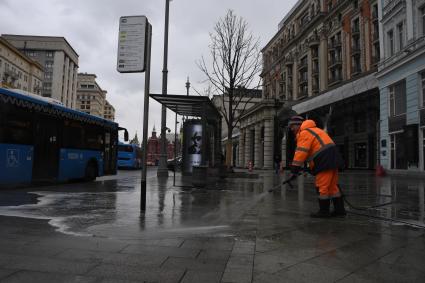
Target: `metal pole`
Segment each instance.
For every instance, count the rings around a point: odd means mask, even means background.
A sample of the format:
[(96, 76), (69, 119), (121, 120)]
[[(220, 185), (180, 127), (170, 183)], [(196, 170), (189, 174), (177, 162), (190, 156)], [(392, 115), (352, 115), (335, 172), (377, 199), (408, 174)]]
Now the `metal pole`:
[[(160, 150), (159, 167), (157, 171), (157, 177), (168, 177), (168, 171), (166, 161), (167, 163), (166, 142), (166, 107), (162, 104), (161, 117), (161, 143)], [(167, 68), (168, 52), (168, 37), (169, 15), (169, 0), (165, 0), (166, 5), (165, 10), (165, 21), (164, 44), (164, 51), (163, 68), (162, 95), (167, 95), (167, 78), (168, 72)]]
[(189, 96), (189, 92), (190, 86), (189, 77), (187, 77), (186, 87), (187, 91), (187, 96)]
[(174, 167), (173, 182), (173, 186), (175, 186), (176, 175), (177, 165), (176, 155), (177, 145), (177, 115), (178, 107), (176, 104), (175, 121), (175, 129), (174, 146)]
[(141, 191), (140, 210), (145, 212), (146, 208), (146, 191), (147, 159), (147, 146), (148, 128), (149, 106), (150, 82), (150, 76), (151, 54), (151, 47), (152, 27), (149, 23), (148, 25), (147, 49), (146, 64), (145, 80), (144, 99), (144, 103), (143, 126), (143, 144), (142, 148), (143, 152), (142, 159), (142, 168), (141, 187)]

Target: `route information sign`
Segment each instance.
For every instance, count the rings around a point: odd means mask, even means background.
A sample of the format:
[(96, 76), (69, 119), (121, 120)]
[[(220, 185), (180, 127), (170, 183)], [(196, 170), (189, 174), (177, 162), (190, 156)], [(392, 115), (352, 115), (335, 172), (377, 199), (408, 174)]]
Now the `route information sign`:
[(122, 73), (143, 72), (145, 71), (146, 43), (148, 22), (146, 16), (124, 16), (120, 18), (117, 63), (117, 71)]

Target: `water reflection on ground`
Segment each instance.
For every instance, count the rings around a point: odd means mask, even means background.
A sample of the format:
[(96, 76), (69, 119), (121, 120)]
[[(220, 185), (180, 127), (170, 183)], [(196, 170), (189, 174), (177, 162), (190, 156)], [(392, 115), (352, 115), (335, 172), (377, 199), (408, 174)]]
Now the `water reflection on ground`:
[[(110, 178), (89, 184), (79, 183), (4, 192), (0, 194), (6, 196), (0, 204), (0, 215), (45, 219), (59, 231), (70, 234), (124, 237), (133, 237), (142, 233), (233, 233), (231, 227), (238, 225), (250, 226), (266, 220), (259, 214), (264, 212), (275, 215), (281, 213), (289, 214), (293, 217), (308, 217), (309, 211), (317, 209), (314, 179), (310, 176), (303, 176), (293, 183), (293, 187), (280, 185), (286, 176), (277, 176), (270, 172), (261, 172), (259, 179), (241, 178), (231, 178), (212, 182), (205, 188), (174, 187), (172, 178), (165, 180), (158, 180), (155, 175), (148, 178), (148, 189), (146, 195), (146, 212), (140, 213), (140, 172), (126, 172), (115, 179)], [(341, 175), (340, 184), (347, 199), (354, 207), (346, 207), (351, 212), (381, 218), (373, 221), (395, 220), (424, 227), (424, 180), (398, 177), (377, 178), (369, 172), (348, 172)], [(177, 185), (186, 181), (177, 175)], [(22, 198), (27, 193), (38, 197)], [(366, 217), (358, 221), (370, 221)], [(19, 200), (25, 200), (20, 205)]]

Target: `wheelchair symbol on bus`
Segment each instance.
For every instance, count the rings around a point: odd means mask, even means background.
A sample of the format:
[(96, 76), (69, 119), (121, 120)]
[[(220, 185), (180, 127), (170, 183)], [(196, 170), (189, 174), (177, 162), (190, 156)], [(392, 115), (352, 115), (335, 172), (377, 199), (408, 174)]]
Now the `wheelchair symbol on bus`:
[(7, 152), (7, 167), (18, 167), (19, 165), (19, 150), (13, 149), (8, 149)]

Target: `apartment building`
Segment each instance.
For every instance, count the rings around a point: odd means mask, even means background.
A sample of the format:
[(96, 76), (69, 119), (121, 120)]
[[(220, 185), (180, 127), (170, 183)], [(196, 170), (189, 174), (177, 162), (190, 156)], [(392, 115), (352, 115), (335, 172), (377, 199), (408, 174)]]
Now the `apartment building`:
[(39, 36), (27, 35), (17, 35), (3, 34), (2, 36), (15, 47), (27, 56), (44, 67), (44, 77), (41, 92), (42, 96), (53, 98), (62, 102), (64, 106), (75, 109), (78, 66), (78, 55), (64, 37)]
[[(273, 101), (282, 103), (278, 112), (273, 113), (271, 104), (267, 114), (269, 121), (266, 125), (263, 139), (260, 126), (250, 125), (250, 130), (254, 129), (254, 134), (250, 133), (248, 138), (247, 157), (260, 156), (267, 145), (269, 153), (263, 157), (271, 158), (275, 155), (281, 155), (283, 160), (290, 159), (291, 153), (286, 149), (291, 147), (288, 133), (281, 128), (286, 125), (286, 119), (295, 112), (307, 118), (314, 119), (318, 125), (328, 131), (340, 149), (348, 168), (374, 168), (377, 161), (377, 140), (379, 113), (379, 95), (378, 82), (375, 76), (380, 55), (379, 24), (379, 3), (375, 0), (299, 0), (279, 24), (277, 33), (262, 50), (263, 58), (263, 101)], [(273, 131), (273, 116), (275, 125)], [(261, 133), (257, 135), (257, 128)]]
[(409, 171), (420, 172), (425, 171), (425, 0), (379, 0), (381, 14), (380, 18), (381, 38), (381, 60), (377, 77), (379, 81), (380, 95), (380, 130), (379, 155), (381, 165), (388, 170), (405, 172)]
[(105, 100), (104, 111), (104, 116), (102, 116), (106, 119), (113, 121), (115, 120), (115, 108), (107, 101), (109, 100)]
[(29, 92), (36, 94), (41, 95), (41, 89), (43, 77), (43, 67), (37, 62), (26, 56), (22, 53), (6, 40), (2, 37), (0, 37), (0, 87), (20, 89)]
[(100, 117), (104, 118), (104, 112), (106, 100), (106, 95), (107, 91), (103, 90), (96, 81), (97, 76), (94, 74), (83, 73), (79, 73), (77, 79), (77, 92), (76, 109), (86, 113)]

